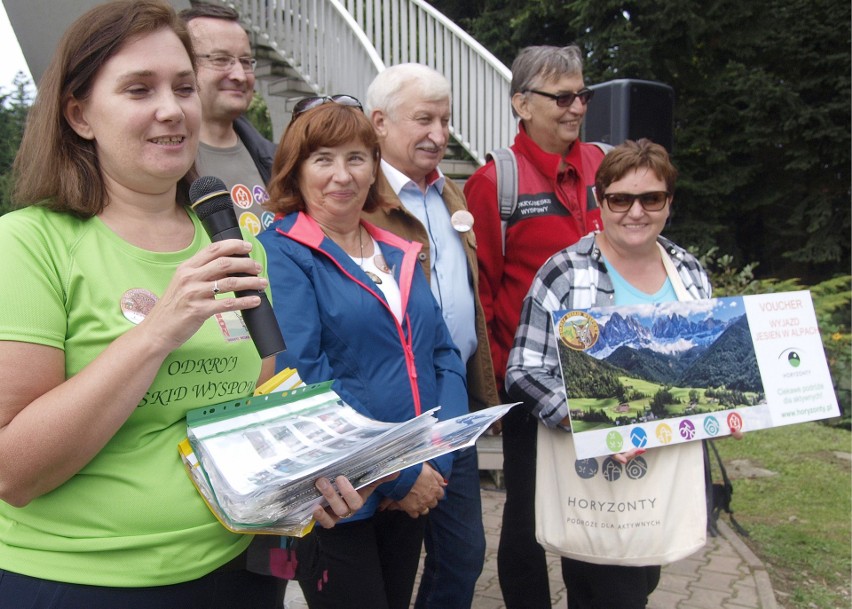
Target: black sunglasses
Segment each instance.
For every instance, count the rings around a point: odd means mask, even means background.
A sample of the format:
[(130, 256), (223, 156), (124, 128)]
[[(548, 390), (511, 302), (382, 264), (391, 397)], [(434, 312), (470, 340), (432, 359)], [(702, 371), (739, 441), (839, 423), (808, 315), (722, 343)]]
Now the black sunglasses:
[(303, 98), (296, 103), (292, 111), (291, 123), (300, 115), (307, 111), (328, 103), (336, 103), (341, 105), (363, 109), (361, 102), (356, 98), (350, 95), (340, 94), (342, 95), (324, 96), (318, 96)]
[(645, 211), (661, 211), (671, 199), (671, 194), (666, 191), (655, 191), (637, 194), (629, 193), (613, 193), (605, 194), (603, 197), (609, 209), (613, 213), (625, 213), (629, 211), (637, 200)]
[(579, 91), (559, 94), (555, 94), (533, 89), (526, 89), (521, 91), (521, 93), (534, 93), (555, 100), (558, 107), (568, 107), (572, 105), (575, 99), (579, 99), (583, 105), (587, 105), (594, 95), (594, 91), (588, 88), (584, 88)]

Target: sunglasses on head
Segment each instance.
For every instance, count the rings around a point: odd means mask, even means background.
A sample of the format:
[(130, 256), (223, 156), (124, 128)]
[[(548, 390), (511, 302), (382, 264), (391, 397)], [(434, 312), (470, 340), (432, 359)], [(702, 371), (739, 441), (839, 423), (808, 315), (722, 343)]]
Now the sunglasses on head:
[(521, 93), (532, 93), (546, 97), (555, 100), (558, 107), (568, 107), (572, 105), (575, 99), (579, 99), (583, 105), (587, 105), (594, 95), (594, 91), (588, 88), (584, 88), (579, 91), (556, 94), (550, 93), (534, 89), (526, 89), (521, 91)]
[(645, 211), (661, 211), (671, 199), (671, 194), (666, 191), (656, 191), (636, 194), (630, 193), (607, 193), (603, 197), (609, 209), (613, 213), (625, 213), (629, 211), (637, 200)]
[(324, 96), (317, 96), (304, 98), (298, 101), (293, 108), (291, 122), (303, 113), (327, 103), (336, 103), (341, 105), (363, 109), (360, 101), (354, 97), (349, 95), (341, 94), (342, 95)]

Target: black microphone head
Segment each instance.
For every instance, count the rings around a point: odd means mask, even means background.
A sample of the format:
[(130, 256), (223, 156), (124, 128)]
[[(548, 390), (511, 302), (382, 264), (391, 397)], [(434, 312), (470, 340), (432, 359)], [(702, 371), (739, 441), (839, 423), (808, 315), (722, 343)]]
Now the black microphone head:
[(200, 220), (204, 221), (210, 215), (226, 209), (232, 209), (232, 202), (229, 191), (222, 180), (214, 176), (202, 176), (194, 181), (190, 186), (189, 193), (192, 208)]

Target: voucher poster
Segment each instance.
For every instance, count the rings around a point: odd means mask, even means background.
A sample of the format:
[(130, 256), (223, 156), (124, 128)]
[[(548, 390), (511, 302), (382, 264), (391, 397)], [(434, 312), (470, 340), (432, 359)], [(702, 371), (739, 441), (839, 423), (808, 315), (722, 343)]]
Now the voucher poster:
[(645, 305), (552, 311), (552, 318), (578, 458), (586, 458), (640, 448), (648, 448), (729, 435), (732, 429), (749, 431), (837, 416), (839, 411), (809, 291), (802, 291)]

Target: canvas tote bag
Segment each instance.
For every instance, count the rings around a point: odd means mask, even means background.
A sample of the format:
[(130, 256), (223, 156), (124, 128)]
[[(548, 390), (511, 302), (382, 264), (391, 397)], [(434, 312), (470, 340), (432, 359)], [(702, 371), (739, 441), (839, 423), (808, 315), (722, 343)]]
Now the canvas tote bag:
[[(591, 563), (630, 566), (662, 565), (681, 559), (701, 549), (706, 541), (706, 508), (703, 451), (699, 441), (652, 449), (623, 466), (610, 456), (577, 460), (572, 434), (538, 425), (535, 511), (537, 540), (545, 549), (559, 555)], [(679, 300), (691, 299), (667, 255), (663, 252), (663, 260)]]

